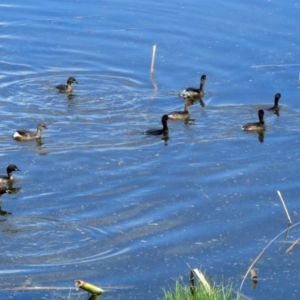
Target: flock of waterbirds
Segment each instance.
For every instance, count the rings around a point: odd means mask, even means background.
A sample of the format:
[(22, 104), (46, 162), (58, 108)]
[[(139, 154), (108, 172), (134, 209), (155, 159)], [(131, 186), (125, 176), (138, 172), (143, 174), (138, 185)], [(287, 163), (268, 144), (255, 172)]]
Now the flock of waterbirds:
[[(203, 99), (205, 95), (204, 86), (206, 82), (207, 76), (203, 74), (200, 79), (200, 84), (199, 88), (194, 88), (192, 87), (185, 89), (179, 93), (179, 97), (183, 98), (185, 100), (184, 111), (176, 111), (166, 114), (161, 117), (161, 121), (163, 126), (161, 129), (154, 129), (148, 130), (143, 134), (150, 135), (167, 135), (169, 131), (168, 125), (167, 121), (170, 119), (175, 120), (181, 119), (186, 120), (190, 118), (190, 106), (198, 100), (203, 108), (205, 105)], [(256, 132), (260, 133), (266, 130), (266, 125), (264, 119), (264, 110), (260, 109), (258, 112), (258, 116), (259, 122), (254, 122), (248, 123), (240, 127), (242, 130), (250, 132)], [(271, 111), (278, 115), (280, 108), (278, 104), (279, 100), (281, 97), (281, 93), (275, 93), (274, 105), (266, 110)]]
[[(200, 83), (199, 88), (190, 87), (185, 89), (179, 93), (179, 97), (185, 100), (184, 109), (183, 111), (175, 111), (165, 114), (161, 118), (162, 128), (156, 129), (150, 129), (144, 132), (145, 135), (162, 135), (167, 136), (169, 132), (168, 124), (168, 120), (188, 120), (190, 117), (190, 108), (197, 100), (203, 108), (205, 105), (203, 99), (205, 96), (204, 88), (207, 78), (205, 74), (200, 77)], [(48, 128), (42, 123), (37, 125), (37, 129), (35, 132), (24, 129), (17, 130), (12, 136), (14, 140), (21, 141), (40, 140), (42, 136), (42, 131)], [(12, 174), (13, 171), (21, 171), (16, 165), (11, 164), (7, 168), (7, 175), (0, 175), (0, 196), (5, 193), (11, 193), (11, 191), (8, 187), (12, 184), (15, 178)], [(262, 132), (266, 130), (266, 127), (264, 119), (264, 110), (260, 109), (258, 112), (258, 122), (249, 123), (242, 126), (241, 129), (245, 131), (256, 132)], [(78, 84), (77, 80), (73, 77), (69, 77), (66, 84), (63, 84), (56, 86), (57, 92), (72, 94), (73, 90), (72, 85), (74, 83)], [(281, 93), (276, 93), (273, 106), (267, 109), (273, 112), (279, 116), (279, 108), (278, 102), (281, 97)], [(0, 215), (2, 210), (0, 205)]]

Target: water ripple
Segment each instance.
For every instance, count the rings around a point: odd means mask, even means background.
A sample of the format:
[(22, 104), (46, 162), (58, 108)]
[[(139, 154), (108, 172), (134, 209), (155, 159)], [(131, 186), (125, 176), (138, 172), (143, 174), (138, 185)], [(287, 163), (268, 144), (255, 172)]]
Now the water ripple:
[[(98, 228), (82, 225), (74, 222), (57, 220), (52, 218), (32, 217), (14, 218), (5, 223), (2, 223), (1, 230), (3, 234), (2, 243), (2, 262), (17, 265), (32, 266), (36, 265), (41, 266), (48, 266), (78, 264), (89, 263), (113, 257), (125, 253), (129, 250), (125, 248), (121, 250), (108, 249), (98, 252), (99, 246), (107, 236), (108, 232)], [(28, 241), (28, 235), (33, 241), (29, 246)]]

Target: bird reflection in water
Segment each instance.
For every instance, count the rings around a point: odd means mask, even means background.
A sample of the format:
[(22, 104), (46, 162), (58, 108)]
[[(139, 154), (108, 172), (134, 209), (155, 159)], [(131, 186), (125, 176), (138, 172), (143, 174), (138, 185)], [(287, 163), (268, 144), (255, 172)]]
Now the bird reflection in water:
[(195, 97), (187, 97), (186, 100), (191, 102), (192, 105), (196, 104), (198, 101), (201, 107), (205, 107), (205, 104), (202, 98), (202, 97), (197, 96)]
[(14, 187), (13, 184), (14, 186), (14, 182), (10, 182), (8, 186), (8, 190), (9, 190), (11, 194), (17, 194), (21, 189), (21, 187)]
[(0, 206), (0, 216), (7, 216), (12, 214), (13, 213), (9, 212), (2, 210), (1, 204)]
[(36, 144), (37, 148), (41, 149), (43, 145), (42, 139), (36, 139)]
[[(0, 196), (6, 193), (11, 193), (11, 191), (4, 186), (3, 186), (1, 187), (0, 188)], [(6, 211), (2, 210), (1, 205), (1, 201), (0, 204), (0, 216), (6, 216), (10, 214), (12, 214)]]
[(44, 142), (43, 144), (42, 139), (37, 139), (36, 142), (36, 148), (39, 155), (47, 155), (48, 153), (47, 149), (44, 146), (43, 148)]
[(265, 132), (259, 132), (258, 134), (258, 138), (259, 142), (263, 143), (264, 141), (264, 136)]
[(68, 100), (73, 100), (75, 97), (75, 95), (73, 94), (68, 94), (67, 96)]
[(262, 142), (263, 144), (264, 140), (265, 131), (260, 131), (262, 132), (246, 132), (250, 135), (256, 135), (257, 133), (258, 140), (261, 144)]
[(168, 144), (169, 136), (168, 132), (166, 132), (162, 134), (162, 138), (161, 138), (164, 142), (165, 146), (169, 145)]

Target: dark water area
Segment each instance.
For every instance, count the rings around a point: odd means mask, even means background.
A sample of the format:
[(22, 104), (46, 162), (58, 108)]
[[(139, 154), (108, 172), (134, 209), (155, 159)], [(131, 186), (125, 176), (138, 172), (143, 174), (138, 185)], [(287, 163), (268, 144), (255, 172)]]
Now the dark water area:
[[(0, 214), (1, 258), (1, 299), (87, 299), (86, 293), (74, 290), (74, 280), (80, 279), (98, 285), (107, 291), (100, 299), (163, 299), (163, 289), (174, 286), (174, 279), (182, 276), (187, 283), (189, 268), (201, 268), (218, 283), (229, 281), (238, 289), (250, 264), (270, 241), (287, 227), (287, 219), (276, 191), (282, 193), (294, 224), (300, 221), (298, 170), (300, 161), (299, 26), (300, 1), (253, 1), (249, 3), (228, 0), (208, 2), (182, 1), (165, 2), (153, 1), (44, 1), (14, 1), (0, 2), (0, 101), (2, 116), (0, 140), (1, 175), (9, 164), (16, 164), (22, 172), (15, 172), (16, 180), (12, 187), (15, 193), (1, 195), (1, 209), (12, 214)], [(300, 226), (295, 226), (272, 243), (255, 266), (259, 280), (256, 290), (251, 289), (250, 276), (246, 279), (241, 292), (251, 299), (299, 299), (299, 250), (297, 246), (289, 255), (284, 252), (300, 235)], [(188, 86), (198, 87), (201, 74), (207, 75), (203, 108), (197, 103), (191, 107), (191, 119), (187, 122), (169, 120), (169, 139), (141, 134), (146, 130), (161, 126), (161, 115), (183, 108), (184, 102), (177, 94)], [(257, 120), (257, 111), (272, 106), (276, 92), (281, 92), (279, 116), (265, 111), (267, 129), (263, 135), (241, 131), (241, 125)], [(41, 141), (17, 142), (11, 138), (15, 130), (21, 128), (34, 130), (41, 121), (49, 128), (43, 131)], [(72, 95), (56, 93), (55, 86), (64, 83), (70, 75), (77, 79)], [(149, 76), (153, 44), (157, 45), (154, 80)], [(37, 285), (41, 290), (30, 290)]]

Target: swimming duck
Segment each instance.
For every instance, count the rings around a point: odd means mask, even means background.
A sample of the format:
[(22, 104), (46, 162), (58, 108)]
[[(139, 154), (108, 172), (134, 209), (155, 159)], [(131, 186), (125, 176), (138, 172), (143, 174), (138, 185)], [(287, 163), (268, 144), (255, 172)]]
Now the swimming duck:
[(168, 132), (167, 120), (169, 119), (168, 115), (163, 115), (161, 119), (161, 120), (163, 127), (162, 129), (152, 129), (148, 130), (143, 134), (150, 135), (156, 135), (167, 134)]
[(71, 84), (74, 83), (78, 84), (78, 83), (74, 77), (69, 77), (67, 81), (67, 85), (62, 84), (55, 87), (60, 91), (58, 92), (65, 93), (71, 93), (73, 89), (72, 88)]
[(184, 108), (184, 111), (174, 111), (168, 114), (168, 118), (171, 119), (186, 119), (190, 117), (189, 108), (192, 104), (192, 102), (190, 101), (186, 101)]
[(241, 127), (242, 130), (247, 131), (263, 131), (267, 128), (266, 127), (264, 120), (264, 112), (263, 110), (259, 110), (258, 112), (259, 122), (251, 123), (246, 124)]
[(179, 95), (180, 97), (185, 99), (192, 98), (201, 98), (203, 97), (205, 93), (204, 92), (204, 87), (206, 80), (206, 75), (202, 75), (200, 79), (200, 87), (198, 88), (193, 88), (191, 87), (184, 90), (179, 93)]
[(266, 109), (269, 111), (275, 111), (273, 112), (278, 113), (280, 108), (279, 109), (278, 103), (281, 97), (281, 94), (280, 93), (276, 93), (274, 99), (274, 105), (273, 107)]
[(6, 184), (14, 180), (14, 178), (12, 174), (13, 171), (22, 171), (15, 165), (12, 164), (8, 166), (6, 170), (7, 170), (7, 176), (5, 175), (0, 175), (0, 184)]
[(37, 128), (37, 129), (36, 133), (26, 130), (22, 129), (18, 130), (13, 134), (13, 138), (18, 141), (24, 141), (36, 139), (40, 139), (41, 137), (41, 131), (47, 128), (45, 124), (39, 124)]
[(5, 187), (0, 187), (0, 196), (6, 193), (11, 193), (11, 191)]

